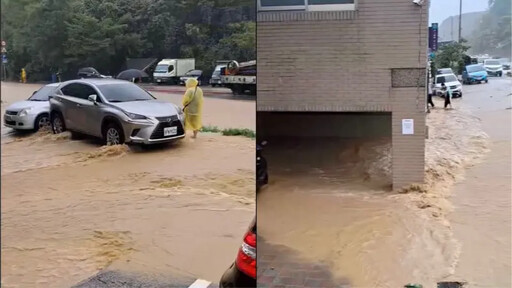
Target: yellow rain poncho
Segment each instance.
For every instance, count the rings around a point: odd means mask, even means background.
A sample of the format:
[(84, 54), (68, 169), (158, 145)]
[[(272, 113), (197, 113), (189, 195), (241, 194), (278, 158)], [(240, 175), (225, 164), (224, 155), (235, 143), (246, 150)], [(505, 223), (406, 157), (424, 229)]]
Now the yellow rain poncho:
[(187, 89), (183, 97), (182, 104), (184, 108), (185, 120), (185, 129), (188, 130), (199, 131), (202, 126), (202, 118), (203, 96), (203, 92), (201, 88), (197, 87), (198, 83), (196, 79), (191, 78), (186, 81), (186, 87)]
[(26, 71), (23, 67), (21, 70), (21, 81), (22, 83), (26, 83)]

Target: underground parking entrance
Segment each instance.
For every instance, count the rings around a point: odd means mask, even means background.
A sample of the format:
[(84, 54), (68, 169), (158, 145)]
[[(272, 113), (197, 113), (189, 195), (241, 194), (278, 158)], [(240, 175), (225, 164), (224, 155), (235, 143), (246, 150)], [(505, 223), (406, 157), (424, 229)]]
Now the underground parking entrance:
[(258, 141), (266, 140), (268, 144), (264, 152), (269, 164), (270, 184), (274, 183), (278, 179), (292, 179), (302, 182), (318, 185), (333, 185), (338, 186), (336, 190), (352, 190), (358, 187), (369, 188), (381, 190), (389, 190), (392, 184), (391, 157), (392, 128), (391, 121), (391, 113), (335, 113), (313, 112), (258, 112), (257, 119)]
[[(415, 165), (423, 167), (423, 162), (408, 158), (412, 151), (421, 155), (424, 148), (424, 135), (403, 136), (400, 124), (405, 116), (384, 112), (258, 112), (257, 117), (258, 142), (267, 140), (263, 153), (268, 163), (269, 183), (257, 194), (258, 236), (258, 282), (264, 287), (290, 281), (298, 287), (307, 287), (306, 283), (316, 283), (322, 287), (376, 287), (381, 283), (387, 283), (391, 287), (401, 287), (412, 280), (426, 283), (432, 279), (420, 275), (422, 271), (433, 271), (432, 275), (442, 274), (446, 265), (443, 252), (451, 248), (431, 237), (438, 234), (435, 224), (426, 222), (417, 211), (409, 208), (407, 195), (399, 199), (392, 190), (398, 179), (404, 183), (413, 178), (402, 179), (393, 174), (408, 170), (415, 172)], [(434, 258), (436, 268), (417, 260)], [(293, 255), (293, 265), (288, 265), (287, 255)]]

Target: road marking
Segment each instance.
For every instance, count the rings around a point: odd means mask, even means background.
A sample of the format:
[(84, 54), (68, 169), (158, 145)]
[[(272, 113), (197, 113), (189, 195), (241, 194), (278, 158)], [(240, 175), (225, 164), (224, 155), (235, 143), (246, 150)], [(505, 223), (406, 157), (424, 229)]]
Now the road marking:
[(210, 282), (205, 280), (199, 279), (198, 279), (187, 288), (206, 288), (212, 283)]

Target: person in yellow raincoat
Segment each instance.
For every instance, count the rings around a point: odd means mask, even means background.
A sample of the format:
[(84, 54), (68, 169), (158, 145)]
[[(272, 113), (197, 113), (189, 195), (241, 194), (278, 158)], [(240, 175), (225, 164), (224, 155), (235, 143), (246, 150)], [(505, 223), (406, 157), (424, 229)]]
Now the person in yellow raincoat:
[(186, 87), (187, 89), (183, 97), (182, 103), (185, 116), (185, 130), (192, 130), (193, 134), (192, 138), (196, 138), (199, 131), (202, 127), (202, 117), (203, 97), (203, 93), (202, 89), (198, 87), (198, 80), (191, 78), (186, 81)]
[(26, 72), (24, 68), (22, 68), (21, 71), (21, 81), (22, 83), (26, 83)]

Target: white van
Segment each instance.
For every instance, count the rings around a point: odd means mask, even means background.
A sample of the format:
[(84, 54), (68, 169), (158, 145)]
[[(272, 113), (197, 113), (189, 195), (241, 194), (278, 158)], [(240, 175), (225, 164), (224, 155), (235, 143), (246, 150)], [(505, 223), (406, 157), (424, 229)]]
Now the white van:
[(153, 74), (153, 78), (154, 82), (158, 84), (163, 83), (167, 83), (178, 84), (180, 77), (185, 75), (189, 71), (195, 69), (195, 58), (189, 58), (187, 59), (164, 59), (159, 62), (156, 67)]
[(503, 74), (503, 67), (501, 62), (497, 59), (486, 59), (484, 62), (484, 66), (489, 76), (494, 76), (501, 77)]

